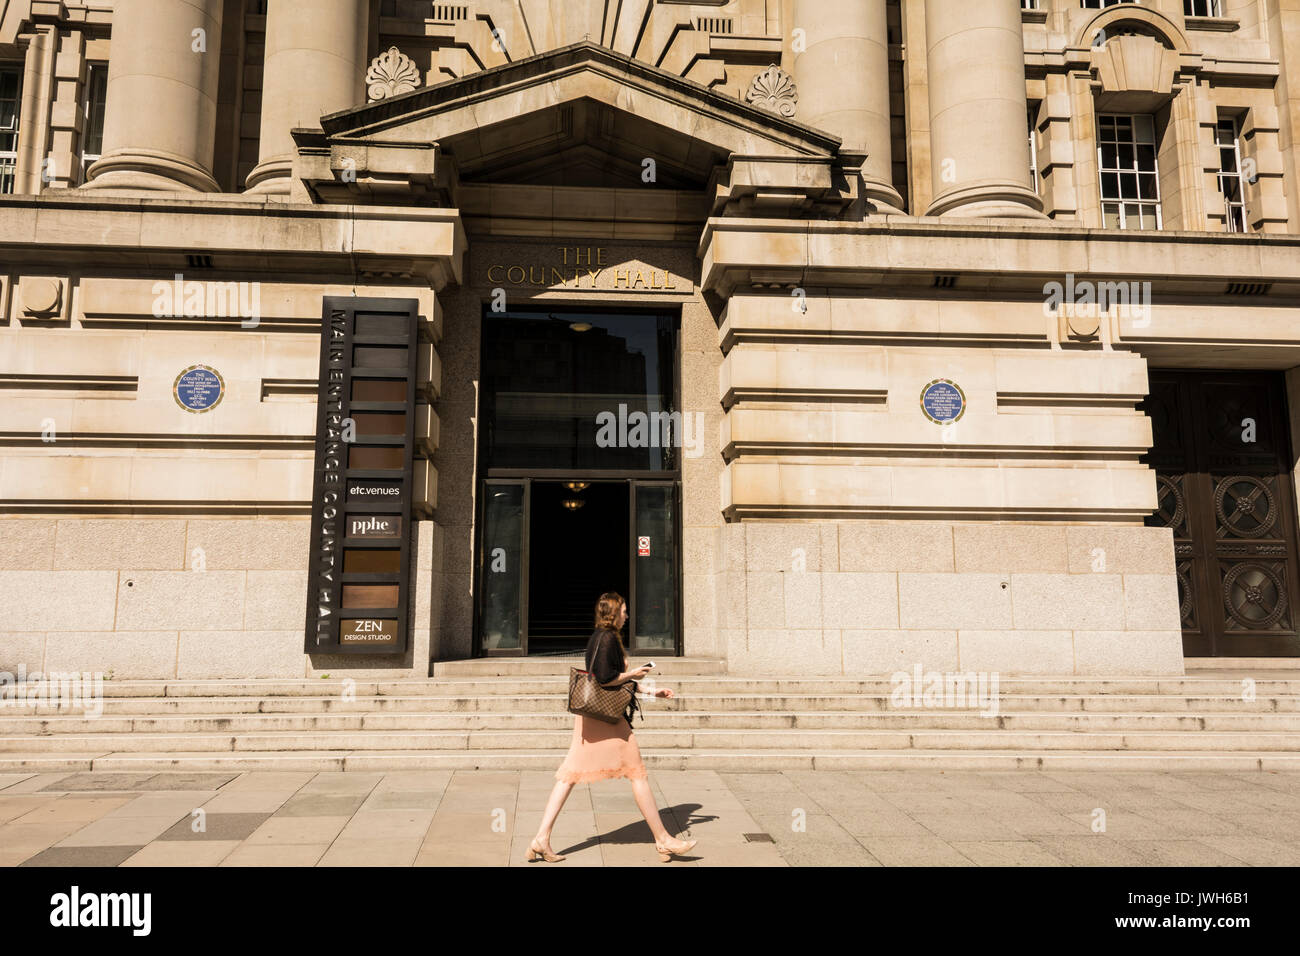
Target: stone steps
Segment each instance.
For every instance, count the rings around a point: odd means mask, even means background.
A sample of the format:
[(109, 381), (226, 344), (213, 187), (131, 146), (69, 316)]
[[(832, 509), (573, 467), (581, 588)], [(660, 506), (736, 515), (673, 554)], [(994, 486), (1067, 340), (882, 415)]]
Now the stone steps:
[[(1300, 772), (1300, 754), (1257, 752), (1225, 753), (1060, 751), (1030, 754), (1007, 750), (742, 751), (696, 751), (677, 753), (643, 752), (648, 770), (706, 770), (741, 772), (795, 770), (900, 770), (917, 769), (983, 771), (1044, 770), (1227, 772), (1264, 771)], [(564, 757), (564, 750), (351, 752), (345, 751), (210, 753), (182, 751), (162, 753), (98, 750), (59, 754), (31, 752), (0, 755), (0, 772), (77, 772), (250, 771), (255, 770), (385, 772), (409, 770), (555, 770)]]
[[(400, 696), (519, 696), (564, 694), (567, 689), (567, 677), (541, 675), (516, 678), (455, 678), (401, 681), (355, 681), (346, 686), (342, 679), (287, 681), (103, 681), (105, 699), (133, 698), (238, 697), (273, 698), (298, 697), (342, 697), (346, 691), (357, 698)], [(1000, 695), (1185, 695), (1239, 697), (1244, 693), (1242, 679), (1190, 677), (1074, 678), (1001, 678), (998, 684)], [(661, 675), (658, 681), (684, 696), (715, 695), (779, 695), (790, 696), (891, 695), (895, 687), (889, 678), (677, 676)], [(1289, 677), (1252, 678), (1254, 695), (1300, 695), (1300, 679)]]
[[(838, 730), (826, 729), (718, 730), (712, 729), (676, 730), (651, 728), (636, 730), (639, 743), (644, 750), (807, 750), (811, 751), (860, 750), (964, 750), (1009, 749), (1031, 752), (1054, 750), (1109, 751), (1218, 751), (1300, 752), (1300, 732), (1123, 731), (1111, 732), (1080, 731), (956, 730)], [(83, 752), (103, 746), (136, 752), (290, 751), (340, 749), (350, 751), (395, 750), (566, 750), (572, 736), (572, 728), (552, 730), (453, 730), (412, 732), (379, 730), (302, 732), (182, 733), (61, 734), (35, 738), (29, 735), (0, 737), (0, 753), (28, 751), (39, 741), (41, 751), (52, 753)]]
[[(984, 716), (978, 700), (959, 707), (895, 706), (891, 677), (730, 676), (713, 661), (668, 660), (661, 676), (677, 697), (643, 701), (649, 718), (635, 727), (648, 766), (700, 769), (962, 767), (1224, 768), (1300, 768), (1300, 671), (1261, 669), (1248, 686), (1239, 673), (1209, 671), (1182, 677), (1018, 677), (999, 680), (996, 715)], [(555, 769), (568, 749), (574, 719), (565, 709), (569, 660), (507, 659), (436, 664), (437, 677), (415, 681), (361, 680), (105, 681), (102, 717), (88, 718), (79, 709), (7, 704), (0, 708), (0, 771), (51, 769), (423, 769), (432, 768)]]
[[(514, 713), (565, 714), (565, 693), (553, 685), (544, 693), (518, 695), (514, 694), (387, 696), (331, 696), (107, 697), (102, 701), (104, 717), (181, 715), (407, 713)], [(1253, 701), (1234, 696), (1155, 694), (999, 694), (999, 711), (1008, 712), (1073, 713), (1259, 713), (1300, 714), (1300, 695), (1259, 692)], [(907, 712), (892, 707), (889, 694), (786, 695), (782, 694), (683, 694), (671, 700), (644, 701), (647, 712), (808, 712), (825, 710), (891, 713)], [(24, 716), (54, 717), (82, 713), (80, 708), (45, 706), (19, 706), (12, 702), (0, 709), (0, 718)], [(982, 708), (915, 708), (930, 714)]]
[[(648, 723), (637, 722), (638, 736), (645, 730), (879, 729), (900, 730), (917, 729), (1127, 732), (1138, 731), (1300, 732), (1300, 720), (1295, 713), (1067, 713), (1001, 712), (992, 716), (951, 710), (886, 712), (817, 710), (807, 711), (668, 711), (653, 713)], [(0, 737), (140, 733), (172, 734), (211, 733), (390, 731), (451, 731), (496, 730), (572, 732), (573, 716), (552, 707), (545, 712), (435, 712), (271, 713), (156, 715), (108, 715), (98, 718), (67, 716), (0, 717)]]

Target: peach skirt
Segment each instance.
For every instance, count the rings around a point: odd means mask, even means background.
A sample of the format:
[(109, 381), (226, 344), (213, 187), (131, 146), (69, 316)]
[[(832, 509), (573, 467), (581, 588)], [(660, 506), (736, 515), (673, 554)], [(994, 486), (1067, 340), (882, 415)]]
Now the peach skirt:
[(579, 714), (575, 715), (575, 723), (571, 746), (565, 759), (555, 774), (556, 780), (575, 784), (610, 778), (646, 779), (647, 774), (634, 733), (625, 719), (613, 724)]

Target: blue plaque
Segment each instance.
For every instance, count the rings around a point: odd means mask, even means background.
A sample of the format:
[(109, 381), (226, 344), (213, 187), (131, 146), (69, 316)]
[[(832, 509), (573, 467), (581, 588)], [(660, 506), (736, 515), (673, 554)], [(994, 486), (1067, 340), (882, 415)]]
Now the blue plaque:
[(946, 379), (937, 379), (929, 383), (922, 389), (920, 401), (922, 411), (929, 420), (937, 424), (945, 424), (956, 421), (964, 415), (966, 404), (964, 393), (954, 382)]
[(173, 389), (174, 398), (180, 406), (190, 412), (203, 413), (215, 408), (223, 399), (225, 388), (224, 381), (216, 370), (202, 365), (194, 365), (183, 370), (176, 378)]

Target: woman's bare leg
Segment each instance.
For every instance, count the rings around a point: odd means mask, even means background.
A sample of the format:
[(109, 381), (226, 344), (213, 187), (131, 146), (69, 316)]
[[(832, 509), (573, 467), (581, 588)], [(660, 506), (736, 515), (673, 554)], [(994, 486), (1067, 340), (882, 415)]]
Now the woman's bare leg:
[(549, 840), (553, 826), (574, 785), (574, 784), (562, 781), (557, 781), (552, 791), (538, 832), (535, 839), (539, 846), (550, 848)]
[(662, 844), (671, 838), (662, 823), (656, 802), (647, 778), (640, 778), (631, 780), (636, 802), (651, 830), (656, 843)]

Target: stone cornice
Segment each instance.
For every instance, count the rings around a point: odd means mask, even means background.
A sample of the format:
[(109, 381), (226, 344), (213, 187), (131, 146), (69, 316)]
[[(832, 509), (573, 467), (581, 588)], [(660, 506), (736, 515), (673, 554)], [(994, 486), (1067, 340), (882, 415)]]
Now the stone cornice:
[(1112, 280), (1151, 281), (1155, 294), (1181, 298), (1222, 297), (1242, 283), (1256, 284), (1255, 294), (1234, 297), (1236, 304), (1300, 305), (1300, 235), (1108, 230), (1065, 225), (973, 219), (960, 221), (889, 216), (863, 222), (722, 218), (707, 221), (697, 250), (702, 262), (702, 288), (722, 296), (750, 286), (784, 289), (799, 287), (874, 288), (923, 284), (932, 287), (934, 276), (953, 276), (952, 287), (1030, 291), (1068, 273)]
[(143, 198), (62, 191), (34, 196), (0, 196), (0, 256), (9, 266), (28, 262), (49, 265), (142, 265), (167, 268), (184, 265), (188, 254), (200, 254), (220, 259), (219, 266), (249, 273), (280, 272), (328, 272), (334, 276), (376, 274), (426, 280), (434, 290), (461, 280), (467, 238), (457, 210), (404, 207), (299, 204), (269, 201), (249, 201), (246, 197), (216, 198)]

